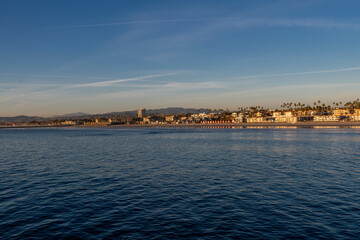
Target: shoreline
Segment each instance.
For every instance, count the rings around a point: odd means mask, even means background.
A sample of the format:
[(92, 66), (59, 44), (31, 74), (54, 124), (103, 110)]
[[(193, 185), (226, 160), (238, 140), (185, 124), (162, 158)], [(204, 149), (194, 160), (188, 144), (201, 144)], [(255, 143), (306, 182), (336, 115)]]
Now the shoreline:
[(0, 129), (16, 129), (39, 128), (315, 128), (320, 127), (327, 128), (325, 127), (334, 128), (349, 128), (347, 127), (355, 128), (360, 127), (360, 122), (299, 122), (297, 123), (214, 123), (204, 124), (200, 123), (188, 124), (132, 124), (112, 125), (108, 125), (76, 126), (71, 125), (45, 126), (0, 126)]

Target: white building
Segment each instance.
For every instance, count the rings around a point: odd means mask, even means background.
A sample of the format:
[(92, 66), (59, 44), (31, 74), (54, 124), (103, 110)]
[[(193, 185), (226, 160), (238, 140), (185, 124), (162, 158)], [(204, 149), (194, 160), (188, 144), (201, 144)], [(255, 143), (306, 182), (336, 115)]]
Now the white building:
[(351, 115), (350, 118), (351, 121), (360, 121), (360, 115)]
[(247, 118), (247, 122), (250, 123), (261, 123), (268, 122), (266, 117), (249, 117), (251, 118)]
[(76, 122), (72, 121), (68, 121), (70, 120), (61, 122), (61, 125), (76, 125)]
[(340, 117), (339, 116), (329, 115), (323, 115), (321, 116), (314, 116), (314, 121), (317, 122), (335, 122), (340, 120)]
[(146, 109), (144, 108), (140, 109), (138, 111), (138, 118), (140, 118), (145, 117), (146, 113)]

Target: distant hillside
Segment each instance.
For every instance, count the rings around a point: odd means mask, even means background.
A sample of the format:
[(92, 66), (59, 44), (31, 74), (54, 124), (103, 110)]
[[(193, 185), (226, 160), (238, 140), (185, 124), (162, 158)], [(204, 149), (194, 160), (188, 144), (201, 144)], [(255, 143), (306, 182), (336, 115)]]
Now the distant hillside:
[[(197, 109), (191, 108), (171, 107), (168, 108), (156, 109), (148, 109), (146, 110), (146, 114), (166, 114), (164, 115), (173, 114), (184, 114), (189, 113), (194, 114), (192, 113), (206, 112), (209, 110), (204, 108)], [(92, 116), (99, 117), (103, 117), (122, 116), (136, 116), (137, 114), (137, 110), (135, 110), (131, 111), (115, 112), (102, 114), (94, 115)]]
[(187, 108), (175, 107), (172, 107), (168, 108), (156, 109), (152, 109), (145, 111), (149, 114), (180, 114), (193, 113), (191, 114), (202, 112), (207, 112), (208, 110), (209, 109), (199, 108), (201, 109)]
[(66, 117), (64, 118), (68, 117), (81, 116), (85, 116), (92, 115), (88, 113), (78, 112), (76, 113), (70, 113), (61, 115), (57, 115), (50, 118), (59, 118)]
[(21, 116), (11, 117), (0, 117), (0, 122), (28, 122), (41, 120), (45, 120), (45, 118), (34, 116), (29, 116), (19, 115)]
[[(147, 109), (146, 112), (148, 114), (181, 114), (192, 113), (207, 112), (208, 110), (209, 109), (201, 108), (199, 109), (191, 108), (171, 107), (167, 108), (157, 109)], [(65, 117), (63, 116), (60, 118), (82, 119), (91, 118), (104, 118), (116, 116), (126, 117), (135, 116), (137, 115), (137, 110), (133, 110), (131, 111), (113, 112), (101, 114), (84, 115), (78, 116)]]
[[(58, 119), (60, 120), (71, 119), (76, 120), (83, 119), (100, 118), (104, 118), (116, 116), (126, 117), (135, 116), (137, 115), (137, 110), (133, 110), (131, 111), (113, 112), (101, 114), (89, 114), (81, 112), (76, 113), (72, 113), (46, 118), (34, 116), (24, 116), (24, 115), (13, 117), (0, 117), (0, 122), (28, 122), (42, 120)], [(164, 115), (173, 114), (183, 114), (190, 113), (192, 114), (202, 112), (207, 112), (209, 109), (202, 108), (198, 109), (192, 108), (170, 107), (169, 108), (155, 109), (150, 109), (146, 110), (146, 114), (166, 114)]]

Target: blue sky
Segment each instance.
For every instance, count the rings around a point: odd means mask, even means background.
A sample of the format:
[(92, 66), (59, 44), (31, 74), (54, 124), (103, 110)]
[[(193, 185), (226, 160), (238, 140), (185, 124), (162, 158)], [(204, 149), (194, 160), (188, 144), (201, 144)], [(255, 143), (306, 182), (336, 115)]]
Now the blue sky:
[(88, 0), (36, 1), (1, 1), (0, 9), (0, 116), (12, 116), (21, 114), (46, 116), (74, 112), (103, 113), (141, 108), (186, 107), (227, 108), (235, 110), (239, 107), (257, 105), (272, 108), (278, 107), (284, 102), (296, 102), (311, 103), (319, 99), (326, 102), (354, 100), (359, 97), (360, 83), (360, 1), (316, 0), (246, 1), (238, 0), (210, 1), (166, 1), (94, 1)]

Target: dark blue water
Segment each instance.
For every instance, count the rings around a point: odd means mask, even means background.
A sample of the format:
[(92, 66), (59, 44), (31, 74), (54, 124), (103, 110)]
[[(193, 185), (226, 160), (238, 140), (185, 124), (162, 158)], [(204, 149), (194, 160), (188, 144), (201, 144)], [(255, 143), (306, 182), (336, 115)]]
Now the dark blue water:
[(0, 239), (232, 239), (236, 238), (279, 239), (299, 238), (304, 239), (359, 239), (360, 233), (360, 130), (356, 129), (18, 129), (0, 131)]

